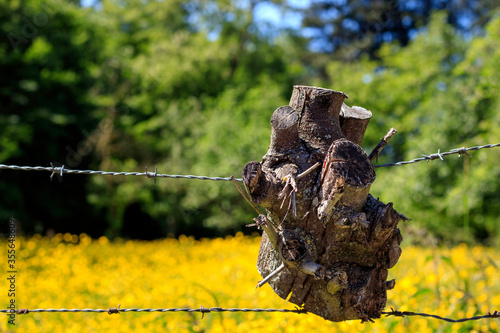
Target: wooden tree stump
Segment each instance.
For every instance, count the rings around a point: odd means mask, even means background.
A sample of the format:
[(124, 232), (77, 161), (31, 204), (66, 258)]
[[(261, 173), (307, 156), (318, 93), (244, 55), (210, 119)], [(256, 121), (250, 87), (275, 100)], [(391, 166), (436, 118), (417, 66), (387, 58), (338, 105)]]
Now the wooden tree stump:
[(388, 269), (395, 265), (401, 254), (400, 244), (402, 238), (396, 224), (405, 217), (393, 210), (392, 203), (385, 204), (369, 195), (370, 186), (376, 178), (372, 164), (360, 146), (371, 115), (370, 111), (357, 107), (351, 108), (342, 103), (347, 96), (342, 92), (307, 86), (295, 86), (291, 98), (290, 105), (278, 108), (272, 116), (271, 143), (268, 151), (261, 162), (250, 162), (245, 165), (242, 174), (244, 182), (253, 202), (266, 208), (267, 216), (261, 215), (255, 220), (264, 229), (257, 264), (258, 271), (264, 278), (273, 275), (269, 282), (274, 291), (282, 298), (303, 307), (307, 311), (332, 321), (359, 319), (363, 321), (379, 318), (387, 300), (387, 290), (394, 287), (394, 280), (387, 281)]

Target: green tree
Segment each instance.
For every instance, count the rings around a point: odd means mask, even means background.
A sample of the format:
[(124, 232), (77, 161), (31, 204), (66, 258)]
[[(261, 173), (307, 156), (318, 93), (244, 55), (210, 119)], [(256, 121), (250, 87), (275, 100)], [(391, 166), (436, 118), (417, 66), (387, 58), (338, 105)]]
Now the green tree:
[[(83, 8), (73, 2), (52, 0), (40, 3), (33, 1), (16, 3), (2, 2), (2, 30), (8, 38), (0, 44), (2, 81), (0, 95), (3, 105), (0, 121), (5, 129), (0, 136), (2, 163), (23, 165), (46, 164), (55, 161), (57, 166), (124, 171), (159, 168), (159, 172), (176, 174), (238, 175), (243, 164), (252, 159), (261, 159), (268, 137), (269, 118), (274, 108), (286, 103), (291, 86), (302, 71), (285, 39), (273, 40), (259, 31), (253, 17), (253, 10), (238, 7), (229, 1), (103, 1), (91, 8)], [(12, 180), (2, 179), (1, 187), (12, 194), (2, 204), (1, 213), (5, 220), (11, 216), (18, 218), (24, 230), (43, 232), (47, 230), (79, 232), (149, 238), (182, 233), (213, 235), (240, 229), (250, 218), (231, 183), (213, 184), (161, 179), (156, 185), (149, 179), (96, 176), (64, 177), (64, 181), (48, 182), (48, 177), (14, 173)]]
[[(265, 32), (253, 16), (257, 2), (253, 1), (246, 7), (230, 0), (156, 1), (101, 1), (96, 7), (83, 8), (74, 2), (58, 0), (13, 2), (0, 0), (0, 28), (4, 37), (0, 43), (0, 127), (0, 163), (25, 165), (63, 165), (67, 168), (124, 171), (154, 171), (155, 165), (160, 173), (217, 176), (239, 175), (245, 162), (260, 159), (267, 149), (270, 131), (269, 120), (275, 108), (288, 103), (293, 84), (312, 84), (344, 91), (352, 97), (346, 103), (367, 107), (374, 115), (363, 145), (369, 152), (391, 126), (400, 131), (380, 156), (380, 163), (409, 159), (428, 153), (460, 147), (496, 142), (500, 132), (497, 68), (500, 63), (498, 50), (500, 21), (497, 15), (487, 26), (485, 35), (467, 41), (447, 23), (448, 12), (432, 15), (427, 27), (405, 46), (395, 43), (383, 44), (374, 59), (364, 55), (348, 64), (308, 50), (297, 32)], [(65, 175), (50, 182), (47, 175), (1, 170), (0, 189), (5, 194), (0, 204), (0, 219), (17, 218), (26, 232), (86, 232), (96, 236), (101, 235), (149, 238), (186, 233), (198, 236), (215, 236), (241, 229), (255, 215), (229, 182), (158, 179), (156, 184), (146, 177), (77, 176)], [(474, 239), (491, 243), (498, 239), (495, 223), (499, 208), (495, 204), (500, 185), (496, 163), (498, 151), (477, 151), (472, 159), (436, 161), (376, 171), (378, 178), (372, 189), (384, 201), (395, 201), (396, 208), (414, 219), (402, 231), (424, 230), (450, 242)]]
[[(269, 138), (269, 119), (275, 107), (285, 104), (294, 78), (300, 75), (300, 67), (286, 51), (286, 41), (275, 43), (258, 33), (251, 13), (223, 1), (183, 2), (129, 1), (126, 7), (117, 2), (108, 1), (103, 3), (102, 13), (107, 19), (108, 27), (122, 51), (108, 56), (115, 61), (122, 72), (114, 86), (126, 87), (119, 94), (105, 100), (114, 103), (118, 100), (127, 113), (118, 114), (112, 110), (112, 135), (103, 145), (100, 168), (122, 170), (153, 169), (155, 165), (161, 173), (219, 176), (238, 175), (246, 161), (262, 158)], [(96, 175), (89, 190), (89, 201), (104, 209), (111, 224), (110, 235), (118, 235), (123, 228), (130, 237), (138, 234), (133, 225), (139, 220), (147, 220), (149, 225), (141, 225), (151, 237), (184, 233), (209, 236), (239, 230), (252, 216), (232, 184), (162, 179), (155, 184), (149, 179), (105, 179)], [(101, 98), (109, 81), (103, 80), (95, 99)], [(206, 10), (213, 5), (225, 11), (213, 16)], [(169, 23), (169, 16), (177, 17), (179, 22)], [(210, 37), (215, 30), (218, 34), (217, 38)], [(193, 17), (206, 18), (194, 22)]]
[[(87, 15), (90, 11), (69, 3), (55, 0), (42, 2), (28, 0), (20, 2), (0, 1), (0, 29), (3, 37), (0, 41), (0, 126), (2, 130), (0, 134), (0, 163), (27, 165), (39, 164), (49, 166), (51, 161), (63, 163), (66, 156), (74, 157), (73, 151), (84, 138), (83, 130), (95, 126), (97, 120), (90, 115), (94, 107), (86, 92), (93, 85), (94, 79), (92, 68), (102, 61), (100, 46), (104, 41), (104, 33)], [(13, 217), (20, 221), (24, 229), (41, 231), (52, 228), (74, 232), (82, 231), (83, 222), (79, 225), (70, 222), (75, 219), (74, 212), (80, 212), (76, 220), (80, 219), (93, 229), (99, 230), (100, 219), (86, 202), (85, 191), (86, 180), (81, 178), (62, 183), (56, 180), (50, 183), (47, 175), (2, 171), (0, 190), (4, 193), (0, 209), (0, 220), (4, 222)], [(78, 166), (84, 168), (89, 164), (81, 159)]]
[[(475, 39), (472, 43), (466, 42), (447, 24), (444, 12), (433, 15), (429, 27), (405, 48), (395, 44), (385, 44), (380, 51), (380, 61), (361, 60), (349, 65), (336, 62), (329, 63), (328, 72), (331, 78), (327, 84), (345, 91), (353, 96), (353, 100), (347, 102), (366, 107), (373, 112), (372, 124), (369, 128), (364, 144), (368, 152), (391, 126), (400, 131), (383, 153), (380, 163), (412, 159), (426, 153), (433, 153), (457, 148), (497, 142), (499, 126), (497, 113), (498, 101), (493, 92), (498, 83), (493, 73), (499, 61), (494, 45), (498, 42), (498, 17), (487, 26), (487, 36)], [(436, 161), (386, 169), (377, 169), (377, 180), (371, 191), (383, 200), (395, 202), (395, 207), (414, 220), (408, 227), (408, 231), (417, 226), (423, 227), (442, 240), (453, 241), (479, 240), (492, 242), (498, 235), (493, 224), (498, 214), (494, 198), (500, 187), (494, 161), (498, 159), (498, 151), (481, 151), (474, 154), (474, 158), (469, 161), (464, 157), (460, 160), (449, 158), (442, 162)]]
[(433, 11), (438, 10), (445, 12), (447, 22), (463, 35), (479, 34), (491, 17), (491, 11), (498, 7), (498, 2), (489, 0), (478, 2), (473, 0), (463, 1), (430, 1), (426, 0), (408, 1), (375, 1), (357, 0), (353, 1), (323, 0), (311, 0), (308, 6), (301, 10), (303, 17), (302, 26), (307, 29), (313, 47), (321, 52), (333, 53), (338, 59), (351, 60), (356, 59), (363, 54), (367, 54), (372, 58), (377, 56), (376, 52), (384, 43), (397, 41), (403, 46), (407, 45), (413, 36), (426, 27)]

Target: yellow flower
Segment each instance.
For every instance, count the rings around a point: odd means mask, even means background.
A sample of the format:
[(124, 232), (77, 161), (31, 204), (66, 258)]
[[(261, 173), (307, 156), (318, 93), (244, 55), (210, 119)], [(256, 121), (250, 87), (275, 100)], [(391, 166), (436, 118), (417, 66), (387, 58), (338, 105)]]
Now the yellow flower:
[[(18, 308), (96, 308), (107, 309), (121, 304), (121, 308), (197, 308), (202, 307), (245, 308), (296, 308), (278, 297), (268, 285), (254, 289), (261, 277), (255, 268), (260, 239), (238, 233), (233, 237), (197, 240), (189, 236), (148, 242), (115, 240), (111, 241), (104, 236), (94, 241), (87, 235), (58, 234), (51, 238), (36, 235), (28, 239), (17, 238), (18, 254), (16, 264), (18, 268), (16, 287), (20, 291), (15, 300)], [(158, 331), (187, 332), (359, 332), (431, 332), (435, 331), (480, 332), (492, 332), (498, 330), (498, 319), (484, 319), (480, 322), (452, 324), (428, 318), (410, 317), (383, 317), (372, 323), (362, 324), (358, 321), (333, 323), (311, 314), (239, 312), (205, 313), (203, 319), (199, 312), (164, 312), (142, 313), (129, 312), (110, 315), (103, 313), (32, 313), (16, 316), (15, 332), (73, 332), (132, 331), (136, 333)], [(480, 308), (485, 314), (487, 309), (500, 310), (500, 282), (496, 277), (500, 263), (495, 250), (483, 247), (468, 248), (464, 245), (451, 249), (431, 249), (412, 247), (404, 248), (400, 261), (389, 273), (389, 279), (396, 279), (396, 288), (388, 292), (387, 311), (391, 307), (403, 311), (425, 312), (455, 318), (477, 315)], [(9, 332), (15, 330), (3, 319), (0, 323), (0, 332)], [(4, 293), (3, 304), (9, 301)], [(7, 244), (5, 240), (0, 245), (6, 248)]]

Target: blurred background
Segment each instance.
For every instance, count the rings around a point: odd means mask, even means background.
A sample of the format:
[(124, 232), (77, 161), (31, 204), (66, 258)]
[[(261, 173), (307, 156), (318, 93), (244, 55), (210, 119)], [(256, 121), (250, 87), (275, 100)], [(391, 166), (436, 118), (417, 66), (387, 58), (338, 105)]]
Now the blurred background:
[[(238, 177), (247, 161), (260, 160), (267, 150), (270, 134), (270, 117), (277, 107), (288, 104), (294, 84), (315, 85), (348, 93), (346, 104), (363, 106), (374, 113), (362, 146), (369, 153), (391, 126), (399, 131), (382, 153), (377, 164), (401, 161), (455, 148), (500, 142), (500, 5), (499, 1), (440, 0), (389, 1), (293, 0), (286, 1), (228, 0), (158, 1), (140, 0), (78, 1), (50, 0), (0, 0), (0, 163), (33, 166), (62, 166), (71, 169), (144, 172), (158, 166), (158, 173)], [(66, 175), (49, 180), (50, 173), (0, 170), (0, 225), (5, 233), (9, 219), (14, 218), (23, 234), (85, 233), (93, 237), (152, 239), (186, 235), (209, 237), (246, 232), (254, 214), (230, 182), (160, 179), (155, 183), (145, 177)], [(377, 177), (371, 193), (413, 220), (400, 226), (406, 243), (454, 244), (465, 242), (499, 245), (500, 148), (471, 152), (472, 158), (451, 156), (443, 160), (377, 170)]]

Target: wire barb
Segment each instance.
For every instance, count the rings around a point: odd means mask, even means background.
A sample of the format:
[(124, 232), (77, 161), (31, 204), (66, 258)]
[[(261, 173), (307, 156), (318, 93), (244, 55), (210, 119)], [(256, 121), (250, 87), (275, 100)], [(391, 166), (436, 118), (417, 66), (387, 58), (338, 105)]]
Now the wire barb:
[(108, 310), (108, 313), (109, 315), (114, 314), (120, 314), (120, 308), (121, 304), (119, 304), (119, 306), (115, 308), (114, 307), (110, 307)]
[(19, 316), (19, 314), (23, 314), (24, 315), (29, 313), (29, 310), (26, 308), (21, 308), (23, 309), (19, 309), (15, 311), (17, 315), (18, 314)]
[(50, 163), (52, 167), (52, 172), (50, 176), (50, 180), (52, 180), (54, 175), (55, 175), (57, 170), (55, 169), (60, 169), (60, 174), (61, 178), (63, 177), (64, 165), (63, 165), (59, 168), (60, 167), (55, 167), (53, 163), (53, 162)]
[(200, 304), (200, 309), (201, 315), (202, 313), (201, 319), (205, 319), (204, 318), (205, 313), (207, 313), (211, 312), (210, 309), (206, 308), (201, 305)]
[(157, 166), (155, 166), (155, 172), (156, 173), (152, 174), (149, 172), (148, 171), (148, 167), (146, 165), (145, 169), (146, 171), (145, 173), (147, 178), (154, 178), (154, 184), (156, 184), (156, 178), (158, 174), (157, 173)]
[(464, 147), (460, 147), (462, 148), (452, 149), (451, 152), (456, 152), (458, 153), (458, 157), (461, 157), (461, 155), (467, 155), (470, 159), (471, 157), (468, 153), (466, 148)]

